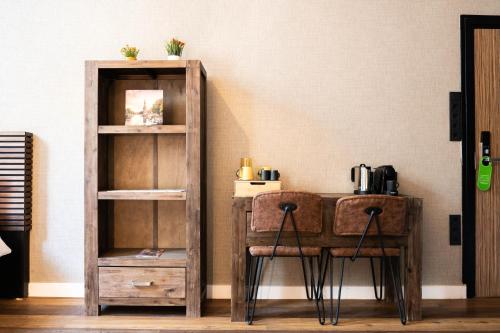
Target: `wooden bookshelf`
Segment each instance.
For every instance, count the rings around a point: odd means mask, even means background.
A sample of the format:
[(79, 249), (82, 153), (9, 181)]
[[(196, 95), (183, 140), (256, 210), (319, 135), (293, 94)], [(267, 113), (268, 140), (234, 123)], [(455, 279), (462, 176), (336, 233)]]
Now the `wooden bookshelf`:
[[(186, 306), (186, 316), (199, 318), (203, 299), (206, 294), (206, 221), (205, 139), (206, 99), (206, 73), (200, 61), (184, 60), (180, 61), (86, 61), (85, 146), (85, 310), (88, 315), (99, 315), (101, 305), (167, 305)], [(158, 89), (164, 92), (164, 124), (153, 126), (125, 126), (125, 90)], [(167, 248), (160, 258), (138, 258), (137, 254), (145, 248)]]

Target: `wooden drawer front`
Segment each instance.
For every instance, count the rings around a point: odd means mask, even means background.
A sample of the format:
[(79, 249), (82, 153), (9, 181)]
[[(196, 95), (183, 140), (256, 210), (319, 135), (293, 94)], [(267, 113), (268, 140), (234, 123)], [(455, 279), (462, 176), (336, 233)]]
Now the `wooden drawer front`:
[(99, 267), (99, 297), (136, 298), (166, 298), (185, 299), (185, 268), (154, 268), (132, 267)]

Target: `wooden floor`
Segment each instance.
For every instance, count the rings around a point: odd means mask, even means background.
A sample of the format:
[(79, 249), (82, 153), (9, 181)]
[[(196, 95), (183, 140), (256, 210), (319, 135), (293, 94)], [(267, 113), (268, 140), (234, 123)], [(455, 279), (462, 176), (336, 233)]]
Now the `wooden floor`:
[(380, 304), (374, 301), (344, 301), (339, 325), (335, 327), (330, 325), (320, 326), (315, 316), (313, 304), (303, 301), (259, 301), (254, 325), (249, 326), (244, 323), (230, 323), (230, 304), (228, 300), (212, 300), (207, 303), (205, 317), (192, 320), (185, 318), (183, 308), (148, 308), (106, 307), (100, 317), (85, 317), (83, 310), (83, 299), (31, 298), (22, 300), (0, 300), (0, 332), (123, 332), (131, 331), (144, 333), (173, 331), (178, 332), (221, 331), (271, 331), (276, 332), (299, 331), (325, 331), (332, 330), (340, 332), (397, 331), (413, 332), (460, 331), (500, 331), (500, 299), (446, 300), (425, 300), (423, 310), (424, 320), (403, 326), (399, 322), (396, 310), (392, 305)]

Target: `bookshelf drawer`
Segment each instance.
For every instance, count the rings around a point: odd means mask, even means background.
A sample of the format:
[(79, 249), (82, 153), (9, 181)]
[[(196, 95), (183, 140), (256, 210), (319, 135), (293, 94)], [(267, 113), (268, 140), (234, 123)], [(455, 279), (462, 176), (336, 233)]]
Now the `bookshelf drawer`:
[(185, 299), (185, 268), (157, 268), (135, 267), (99, 267), (99, 298), (160, 298)]

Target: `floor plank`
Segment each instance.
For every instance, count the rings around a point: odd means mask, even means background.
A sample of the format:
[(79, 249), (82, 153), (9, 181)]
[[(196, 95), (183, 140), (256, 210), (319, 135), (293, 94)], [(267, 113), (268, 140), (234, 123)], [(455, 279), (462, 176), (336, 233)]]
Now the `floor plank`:
[(141, 308), (135, 307), (106, 307), (100, 317), (86, 317), (84, 313), (83, 300), (67, 298), (29, 298), (21, 300), (0, 300), (0, 332), (124, 332), (131, 331), (140, 333), (221, 331), (266, 331), (281, 332), (296, 331), (309, 332), (334, 330), (341, 332), (377, 332), (388, 331), (393, 332), (500, 331), (500, 299), (444, 300), (425, 300), (423, 310), (424, 320), (403, 327), (399, 322), (396, 310), (393, 305), (381, 304), (374, 301), (343, 301), (340, 325), (336, 327), (330, 325), (320, 326), (315, 316), (315, 309), (312, 303), (300, 300), (294, 301), (265, 300), (259, 301), (254, 325), (249, 326), (244, 323), (230, 323), (230, 300), (212, 300), (207, 303), (205, 316), (198, 319), (185, 319), (183, 307), (155, 307)]

